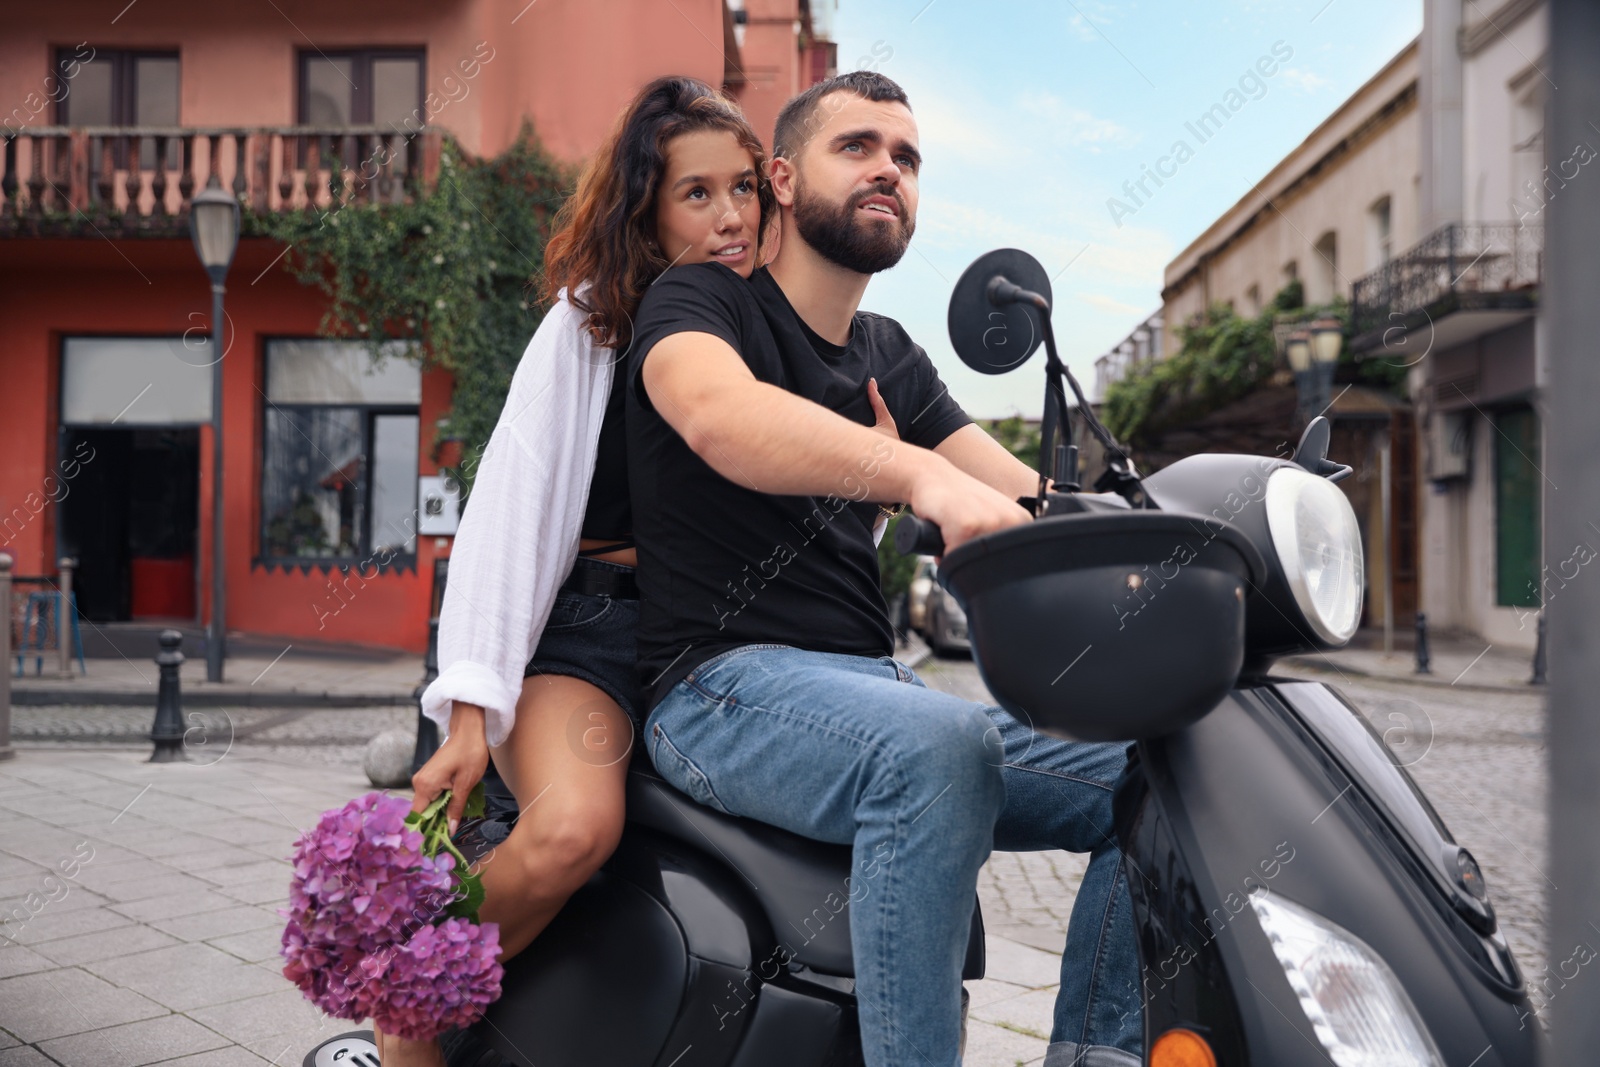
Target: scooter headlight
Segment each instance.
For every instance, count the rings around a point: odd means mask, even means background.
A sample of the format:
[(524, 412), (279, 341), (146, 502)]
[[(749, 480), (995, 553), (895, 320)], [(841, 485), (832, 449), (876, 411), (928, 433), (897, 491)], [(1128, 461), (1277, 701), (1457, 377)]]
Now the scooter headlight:
[(1268, 479), (1265, 496), (1266, 514), (1272, 541), (1288, 585), (1300, 610), (1322, 641), (1345, 644), (1358, 628), (1363, 598), (1364, 566), (1358, 523), (1347, 497), (1328, 480), (1287, 465), (1274, 471)]
[(1387, 964), (1361, 939), (1314, 912), (1257, 888), (1249, 899), (1305, 1015), (1336, 1067), (1443, 1067), (1443, 1060), (1409, 996)]

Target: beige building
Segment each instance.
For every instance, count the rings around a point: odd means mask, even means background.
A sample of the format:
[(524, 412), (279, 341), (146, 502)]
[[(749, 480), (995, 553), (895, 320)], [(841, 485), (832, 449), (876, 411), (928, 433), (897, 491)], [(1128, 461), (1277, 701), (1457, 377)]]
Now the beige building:
[[(1244, 196), (1165, 267), (1162, 317), (1169, 327), (1181, 326), (1213, 303), (1229, 304), (1240, 314), (1256, 316), (1285, 284), (1297, 278), (1303, 282), (1307, 304), (1328, 303), (1335, 295), (1350, 298), (1353, 279), (1384, 264), (1397, 251), (1411, 245), (1418, 233), (1418, 44), (1414, 41), (1360, 88)], [(1181, 344), (1175, 329), (1167, 329), (1162, 355), (1171, 355)]]
[(1600, 549), (1600, 535), (1573, 549), (1575, 558), (1542, 559), (1542, 505), (1550, 486), (1542, 471), (1543, 422), (1538, 406), (1546, 374), (1537, 311), (1542, 278), (1544, 205), (1595, 160), (1600, 134), (1581, 145), (1544, 145), (1544, 100), (1553, 89), (1548, 77), (1546, 9), (1538, 0), (1425, 0), (1418, 126), (1423, 163), (1418, 202), (1421, 225), (1416, 243), (1396, 246), (1394, 261), (1357, 281), (1351, 348), (1369, 358), (1403, 359), (1408, 366), (1422, 445), (1422, 474), (1432, 488), (1422, 495), (1422, 604), (1434, 626), (1474, 633), (1495, 645), (1533, 648), (1538, 607)]
[[(1164, 270), (1163, 307), (1096, 363), (1097, 395), (1147, 359), (1171, 357), (1181, 346), (1180, 329), (1213, 304), (1229, 305), (1242, 316), (1258, 316), (1283, 286), (1298, 278), (1309, 306), (1350, 298), (1355, 279), (1385, 263), (1416, 240), (1419, 216), (1419, 43), (1413, 41), (1353, 94), (1244, 196), (1186, 247)], [(1334, 425), (1334, 456), (1356, 468), (1356, 475), (1341, 484), (1357, 513), (1369, 567), (1365, 624), (1408, 627), (1418, 599), (1415, 435), (1409, 407), (1381, 390), (1358, 386), (1338, 390), (1327, 412)], [(1271, 450), (1289, 443), (1296, 431), (1296, 393), (1285, 370), (1281, 380), (1169, 437), (1166, 451), (1180, 453), (1200, 448)]]
[[(1542, 470), (1544, 357), (1537, 311), (1542, 277), (1544, 206), (1600, 156), (1600, 132), (1582, 144), (1547, 146), (1543, 138), (1549, 28), (1543, 0), (1424, 0), (1424, 31), (1165, 268), (1162, 357), (1178, 350), (1180, 327), (1213, 302), (1255, 315), (1288, 280), (1301, 279), (1309, 305), (1341, 297), (1351, 302), (1350, 353), (1410, 368), (1408, 386), (1415, 418), (1390, 416), (1390, 491), (1386, 523), (1373, 534), (1378, 509), (1357, 507), (1367, 538), (1370, 609), (1393, 577), (1391, 621), (1404, 628), (1414, 608), (1426, 611), (1434, 629), (1475, 634), (1494, 645), (1533, 648), (1538, 607), (1600, 550), (1600, 533), (1558, 560), (1544, 560), (1542, 519), (1549, 483)], [(1097, 364), (1100, 390), (1140, 361), (1138, 347), (1125, 341)], [(1350, 417), (1347, 398), (1332, 407), (1336, 425)]]

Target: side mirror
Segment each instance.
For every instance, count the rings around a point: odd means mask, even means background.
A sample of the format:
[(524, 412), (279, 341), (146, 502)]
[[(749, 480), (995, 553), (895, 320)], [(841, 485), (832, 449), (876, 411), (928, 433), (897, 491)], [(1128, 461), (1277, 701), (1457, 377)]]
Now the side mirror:
[(1353, 469), (1349, 466), (1326, 459), (1331, 437), (1331, 425), (1325, 417), (1317, 416), (1307, 425), (1293, 457), (1293, 461), (1310, 473), (1336, 483), (1349, 476)]
[(1038, 308), (1019, 302), (997, 303), (990, 296), (997, 278), (1052, 300), (1050, 278), (1041, 263), (1024, 251), (1010, 248), (991, 251), (978, 258), (964, 271), (953, 290), (948, 309), (948, 330), (955, 352), (967, 367), (984, 374), (1003, 374), (1024, 365), (1045, 338)]

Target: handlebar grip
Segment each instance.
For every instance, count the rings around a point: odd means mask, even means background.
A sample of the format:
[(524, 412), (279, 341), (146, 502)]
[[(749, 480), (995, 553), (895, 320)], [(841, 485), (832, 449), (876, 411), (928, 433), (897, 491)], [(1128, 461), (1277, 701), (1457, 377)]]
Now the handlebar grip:
[(911, 555), (922, 554), (940, 556), (944, 554), (944, 542), (939, 527), (930, 521), (922, 520), (913, 514), (907, 513), (900, 517), (895, 530), (895, 547), (902, 555)]

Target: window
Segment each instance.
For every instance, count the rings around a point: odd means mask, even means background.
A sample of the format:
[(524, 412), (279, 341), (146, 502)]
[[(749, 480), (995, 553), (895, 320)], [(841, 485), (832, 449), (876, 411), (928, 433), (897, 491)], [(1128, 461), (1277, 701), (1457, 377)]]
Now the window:
[(1337, 237), (1333, 231), (1327, 231), (1319, 238), (1314, 247), (1315, 254), (1312, 263), (1312, 272), (1307, 285), (1306, 300), (1308, 304), (1324, 304), (1332, 301), (1337, 292), (1336, 281), (1338, 277), (1337, 252)]
[(1282, 281), (1285, 286), (1299, 279), (1299, 273), (1297, 261), (1291, 260), (1286, 263), (1281, 269)]
[(383, 125), (395, 127), (398, 132), (410, 132), (405, 123), (410, 118), (414, 130), (423, 101), (423, 53), (419, 50), (363, 50), (339, 52), (307, 52), (300, 55), (301, 70), (299, 122), (318, 126)]
[(1511, 114), (1512, 182), (1510, 217), (1521, 220), (1539, 215), (1550, 192), (1543, 183), (1545, 179), (1544, 140), (1544, 97), (1542, 79), (1530, 79), (1526, 88), (1514, 100)]
[[(299, 121), (303, 124), (324, 127), (375, 125), (387, 126), (405, 137), (394, 145), (392, 159), (396, 174), (407, 174), (411, 162), (409, 139), (424, 125), (423, 94), (423, 53), (418, 50), (355, 50), (339, 52), (303, 52), (300, 57)], [(305, 144), (301, 145), (300, 166), (306, 165)]]
[(314, 340), (276, 340), (267, 343), (263, 444), (261, 556), (268, 559), (316, 560), (367, 559), (415, 554), (421, 372), (404, 343), (386, 345), (384, 358), (376, 364), (363, 344)]
[[(179, 125), (179, 58), (175, 52), (92, 49), (86, 62), (78, 48), (58, 50), (58, 69), (81, 68), (68, 84), (67, 94), (57, 102), (57, 121), (59, 125), (173, 127)], [(149, 170), (155, 167), (155, 143), (148, 139), (141, 144), (141, 169)], [(167, 168), (176, 171), (180, 164), (178, 139), (168, 141)], [(97, 143), (90, 155), (92, 173), (97, 175), (102, 156)], [(128, 164), (120, 154), (115, 163), (120, 169)]]
[(1542, 477), (1539, 470), (1540, 438), (1538, 417), (1530, 406), (1504, 410), (1492, 415), (1496, 427), (1494, 464), (1495, 472), (1497, 603), (1502, 606), (1536, 607), (1541, 604), (1540, 574), (1541, 564), (1541, 493)]
[(1253, 284), (1246, 290), (1246, 297), (1249, 307), (1252, 316), (1258, 316), (1262, 312), (1263, 306), (1259, 284)]
[(1390, 197), (1384, 196), (1373, 203), (1368, 212), (1369, 228), (1369, 269), (1377, 269), (1386, 265), (1392, 258), (1392, 203)]
[(209, 339), (156, 338), (70, 337), (63, 340), (61, 372), (61, 423), (68, 425), (197, 425), (211, 420), (211, 365)]

